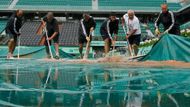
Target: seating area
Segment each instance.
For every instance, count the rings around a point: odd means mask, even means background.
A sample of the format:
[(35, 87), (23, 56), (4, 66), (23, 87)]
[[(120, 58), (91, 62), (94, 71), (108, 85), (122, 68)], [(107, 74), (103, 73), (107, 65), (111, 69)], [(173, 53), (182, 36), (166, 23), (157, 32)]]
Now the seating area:
[(41, 36), (37, 35), (36, 32), (39, 26), (40, 26), (40, 22), (35, 22), (31, 21), (29, 22), (25, 22), (22, 27), (21, 30), (22, 34), (21, 32), (21, 45), (28, 46), (37, 46), (41, 38)]
[(7, 22), (7, 20), (5, 19), (0, 19), (0, 43), (1, 45), (7, 41), (8, 41), (5, 35), (1, 33), (5, 30), (5, 29)]
[(60, 35), (59, 39), (60, 41), (60, 45), (69, 46), (77, 46), (78, 44), (78, 36), (79, 26), (79, 22), (75, 21), (77, 22), (63, 22), (63, 26), (60, 31)]
[(25, 0), (18, 0), (20, 1), (16, 4), (19, 5), (42, 5), (40, 6), (49, 5), (51, 6), (52, 5), (57, 5), (55, 6), (59, 5), (63, 5), (62, 6), (66, 5), (75, 6), (86, 6), (91, 5), (91, 0), (52, 0), (54, 1), (50, 0), (30, 0), (30, 2), (29, 2)]
[[(17, 9), (36, 10), (49, 10), (49, 9), (57, 11), (82, 11), (84, 10), (93, 11), (93, 0), (30, 0), (30, 2), (26, 0), (19, 0), (17, 1), (19, 2), (15, 2), (17, 0), (1, 0), (0, 3), (0, 9), (5, 10), (7, 10), (11, 3), (13, 3), (14, 2), (16, 3), (15, 7), (13, 4), (13, 9)], [(139, 11), (154, 11), (156, 12), (160, 10), (160, 4), (165, 3), (168, 1), (164, 0), (98, 0), (98, 10), (102, 10), (100, 11), (107, 10), (105, 11), (110, 10), (124, 11), (129, 9), (133, 9)], [(170, 7), (170, 10), (177, 10), (181, 8), (182, 6), (181, 7), (180, 3), (172, 3), (168, 2), (169, 7)]]
[[(59, 25), (60, 30), (60, 34), (59, 41), (61, 46), (77, 46), (78, 44), (78, 31), (79, 23), (75, 22), (62, 22), (64, 23)], [(40, 22), (38, 21), (31, 21), (29, 22), (25, 22), (21, 29), (21, 45), (26, 46), (39, 46), (39, 43), (42, 37), (42, 36), (37, 35), (36, 32), (39, 26), (40, 26)]]
[(7, 20), (0, 20), (0, 33), (2, 33), (6, 26), (7, 22)]
[[(142, 11), (142, 10), (145, 11), (143, 10), (150, 11), (156, 11), (160, 10), (160, 5), (167, 2), (165, 1), (167, 0), (116, 0), (118, 1), (114, 0), (99, 0), (99, 9), (104, 10), (108, 10), (112, 9), (117, 10), (126, 10), (130, 9)], [(179, 3), (168, 3), (169, 6), (171, 10), (177, 10), (182, 7), (180, 5)]]
[(189, 28), (190, 30), (190, 21), (186, 23), (185, 23), (182, 25), (180, 27), (181, 30), (186, 29), (188, 29)]
[(29, 2), (25, 0), (19, 0), (17, 3), (15, 8), (19, 8), (30, 9), (34, 10), (35, 9), (53, 9), (57, 10), (56, 9), (60, 10), (61, 9), (66, 10), (70, 9), (71, 10), (78, 9), (82, 9), (80, 10), (87, 9), (85, 10), (91, 9), (92, 5), (92, 1), (90, 0), (30, 0), (30, 2)]
[(152, 7), (157, 6), (161, 6), (159, 5), (165, 2), (165, 0), (116, 0), (118, 1), (114, 0), (99, 0), (99, 6), (139, 6), (144, 7), (148, 6)]
[(8, 8), (12, 0), (0, 0), (0, 9), (4, 9)]
[(175, 10), (176, 11), (181, 8), (183, 7), (178, 3), (168, 3), (168, 6), (170, 10)]

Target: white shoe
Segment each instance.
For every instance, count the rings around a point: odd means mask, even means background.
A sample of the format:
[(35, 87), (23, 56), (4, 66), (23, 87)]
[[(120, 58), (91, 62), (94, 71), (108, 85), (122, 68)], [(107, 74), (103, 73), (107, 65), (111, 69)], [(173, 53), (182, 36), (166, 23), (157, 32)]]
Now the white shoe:
[(85, 55), (84, 54), (83, 59), (88, 59), (88, 57), (89, 56)]
[(10, 53), (8, 53), (7, 58), (8, 59), (12, 58), (14, 56)]
[(11, 56), (12, 57), (7, 58), (10, 59), (15, 59), (15, 58)]

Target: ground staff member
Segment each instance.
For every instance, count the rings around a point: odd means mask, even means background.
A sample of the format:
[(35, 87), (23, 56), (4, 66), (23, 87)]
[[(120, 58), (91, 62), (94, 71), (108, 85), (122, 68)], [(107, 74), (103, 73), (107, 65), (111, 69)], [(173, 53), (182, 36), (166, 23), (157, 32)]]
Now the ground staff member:
[[(51, 40), (55, 41), (54, 42), (55, 49), (56, 53), (56, 56), (53, 58), (59, 59), (59, 29), (58, 22), (54, 17), (53, 13), (52, 12), (48, 12), (47, 16), (44, 18), (43, 18), (42, 22), (44, 27), (46, 27), (48, 36), (48, 40), (50, 43), (51, 45)], [(47, 40), (45, 41), (46, 51), (48, 55), (49, 57), (50, 55), (48, 45)]]
[[(119, 28), (118, 23), (119, 25), (119, 20), (117, 19), (115, 14), (111, 14), (110, 17), (103, 22), (100, 28), (100, 32), (105, 43), (104, 45), (105, 55), (110, 51), (110, 47), (112, 45), (110, 44), (115, 45), (115, 41), (117, 40), (118, 30)], [(112, 38), (112, 36), (114, 33), (114, 38)]]
[[(86, 13), (83, 14), (83, 20), (82, 18), (80, 22), (79, 33), (79, 41), (78, 39), (79, 43), (79, 48), (80, 58), (83, 58), (83, 55), (82, 53), (83, 49), (83, 44), (88, 42), (91, 42), (92, 38), (92, 33), (94, 30), (96, 26), (96, 22), (94, 21), (93, 17)], [(87, 55), (85, 56), (84, 57), (87, 58), (88, 58), (88, 54), (90, 49), (90, 43), (89, 44), (87, 47), (87, 51), (86, 49), (87, 53), (86, 51)]]
[(127, 27), (127, 32), (126, 39), (130, 40), (129, 41), (130, 47), (131, 45), (132, 50), (134, 50), (134, 54), (137, 55), (138, 53), (138, 47), (140, 43), (141, 37), (141, 31), (139, 19), (135, 16), (135, 14), (133, 10), (128, 10), (127, 14), (124, 15), (122, 19), (123, 19), (122, 23), (124, 24), (125, 23)]
[(180, 27), (178, 23), (177, 24), (175, 16), (173, 12), (168, 10), (168, 8), (167, 4), (162, 4), (161, 7), (162, 10), (159, 15), (156, 21), (155, 20), (155, 25), (156, 31), (155, 29), (155, 34), (158, 35), (160, 34), (159, 29), (159, 24), (162, 23), (164, 27), (164, 33), (168, 33), (178, 35), (180, 35)]
[(6, 30), (6, 34), (9, 38), (8, 45), (8, 52), (7, 57), (8, 59), (13, 58), (13, 53), (15, 49), (17, 41), (17, 37), (20, 36), (21, 32), (20, 34), (20, 29), (22, 25), (22, 21), (23, 11), (21, 10), (17, 10), (16, 13), (15, 13), (12, 15), (7, 23), (5, 30)]

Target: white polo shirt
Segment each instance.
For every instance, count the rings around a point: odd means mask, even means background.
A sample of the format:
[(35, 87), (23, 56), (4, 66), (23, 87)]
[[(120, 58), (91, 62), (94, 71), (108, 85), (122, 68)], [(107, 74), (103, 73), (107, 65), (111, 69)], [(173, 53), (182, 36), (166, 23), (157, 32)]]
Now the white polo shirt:
[(133, 20), (129, 19), (127, 12), (124, 16), (123, 14), (123, 17), (125, 21), (127, 29), (127, 34), (131, 31), (135, 29), (137, 29), (137, 31), (132, 35), (136, 35), (141, 34), (141, 31), (139, 19), (135, 16), (134, 16)]

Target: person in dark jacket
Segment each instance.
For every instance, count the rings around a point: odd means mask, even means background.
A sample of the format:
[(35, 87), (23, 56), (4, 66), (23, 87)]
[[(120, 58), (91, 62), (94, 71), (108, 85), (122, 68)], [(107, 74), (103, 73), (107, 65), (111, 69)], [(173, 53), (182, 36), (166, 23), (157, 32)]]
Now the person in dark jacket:
[[(59, 59), (59, 27), (58, 22), (54, 17), (53, 13), (52, 12), (48, 12), (46, 17), (43, 18), (42, 22), (44, 26), (44, 28), (45, 26), (47, 30), (48, 40), (50, 43), (51, 46), (51, 40), (55, 41), (54, 42), (54, 43), (56, 54), (54, 58), (57, 59)], [(49, 58), (50, 56), (50, 54), (48, 46), (47, 39), (44, 45), (46, 46), (46, 51), (48, 55)], [(46, 36), (45, 34), (44, 36)]]
[(16, 13), (13, 14), (8, 21), (5, 29), (6, 30), (6, 34), (9, 38), (8, 45), (8, 53), (7, 58), (9, 59), (13, 58), (13, 53), (15, 49), (17, 41), (17, 37), (20, 36), (21, 32), (20, 34), (20, 29), (22, 25), (22, 21), (23, 11), (21, 10), (17, 10)]
[[(111, 43), (114, 47), (115, 43), (116, 39), (117, 41), (117, 36), (119, 27), (118, 24), (119, 24), (119, 20), (117, 19), (115, 14), (111, 14), (110, 17), (103, 22), (100, 28), (100, 32), (105, 43), (104, 47), (105, 55), (110, 51), (110, 49)], [(112, 36), (114, 33), (114, 38), (112, 38)]]
[(82, 52), (83, 50), (83, 44), (89, 42), (89, 44), (85, 44), (88, 45), (87, 47), (86, 54), (84, 57), (84, 58), (88, 58), (88, 54), (90, 49), (90, 41), (91, 43), (92, 37), (92, 33), (94, 30), (96, 26), (96, 23), (92, 16), (91, 17), (88, 13), (84, 13), (83, 16), (83, 20), (82, 18), (80, 22), (79, 33), (79, 41), (78, 39), (79, 43), (79, 48), (80, 58), (83, 58)]
[(159, 24), (162, 23), (164, 27), (164, 34), (167, 33), (178, 35), (180, 35), (180, 27), (176, 20), (175, 16), (173, 12), (168, 10), (168, 8), (167, 4), (162, 4), (161, 7), (162, 10), (159, 15), (156, 21), (155, 22), (155, 29), (156, 27), (155, 34), (158, 35), (159, 35), (160, 31), (159, 33)]

